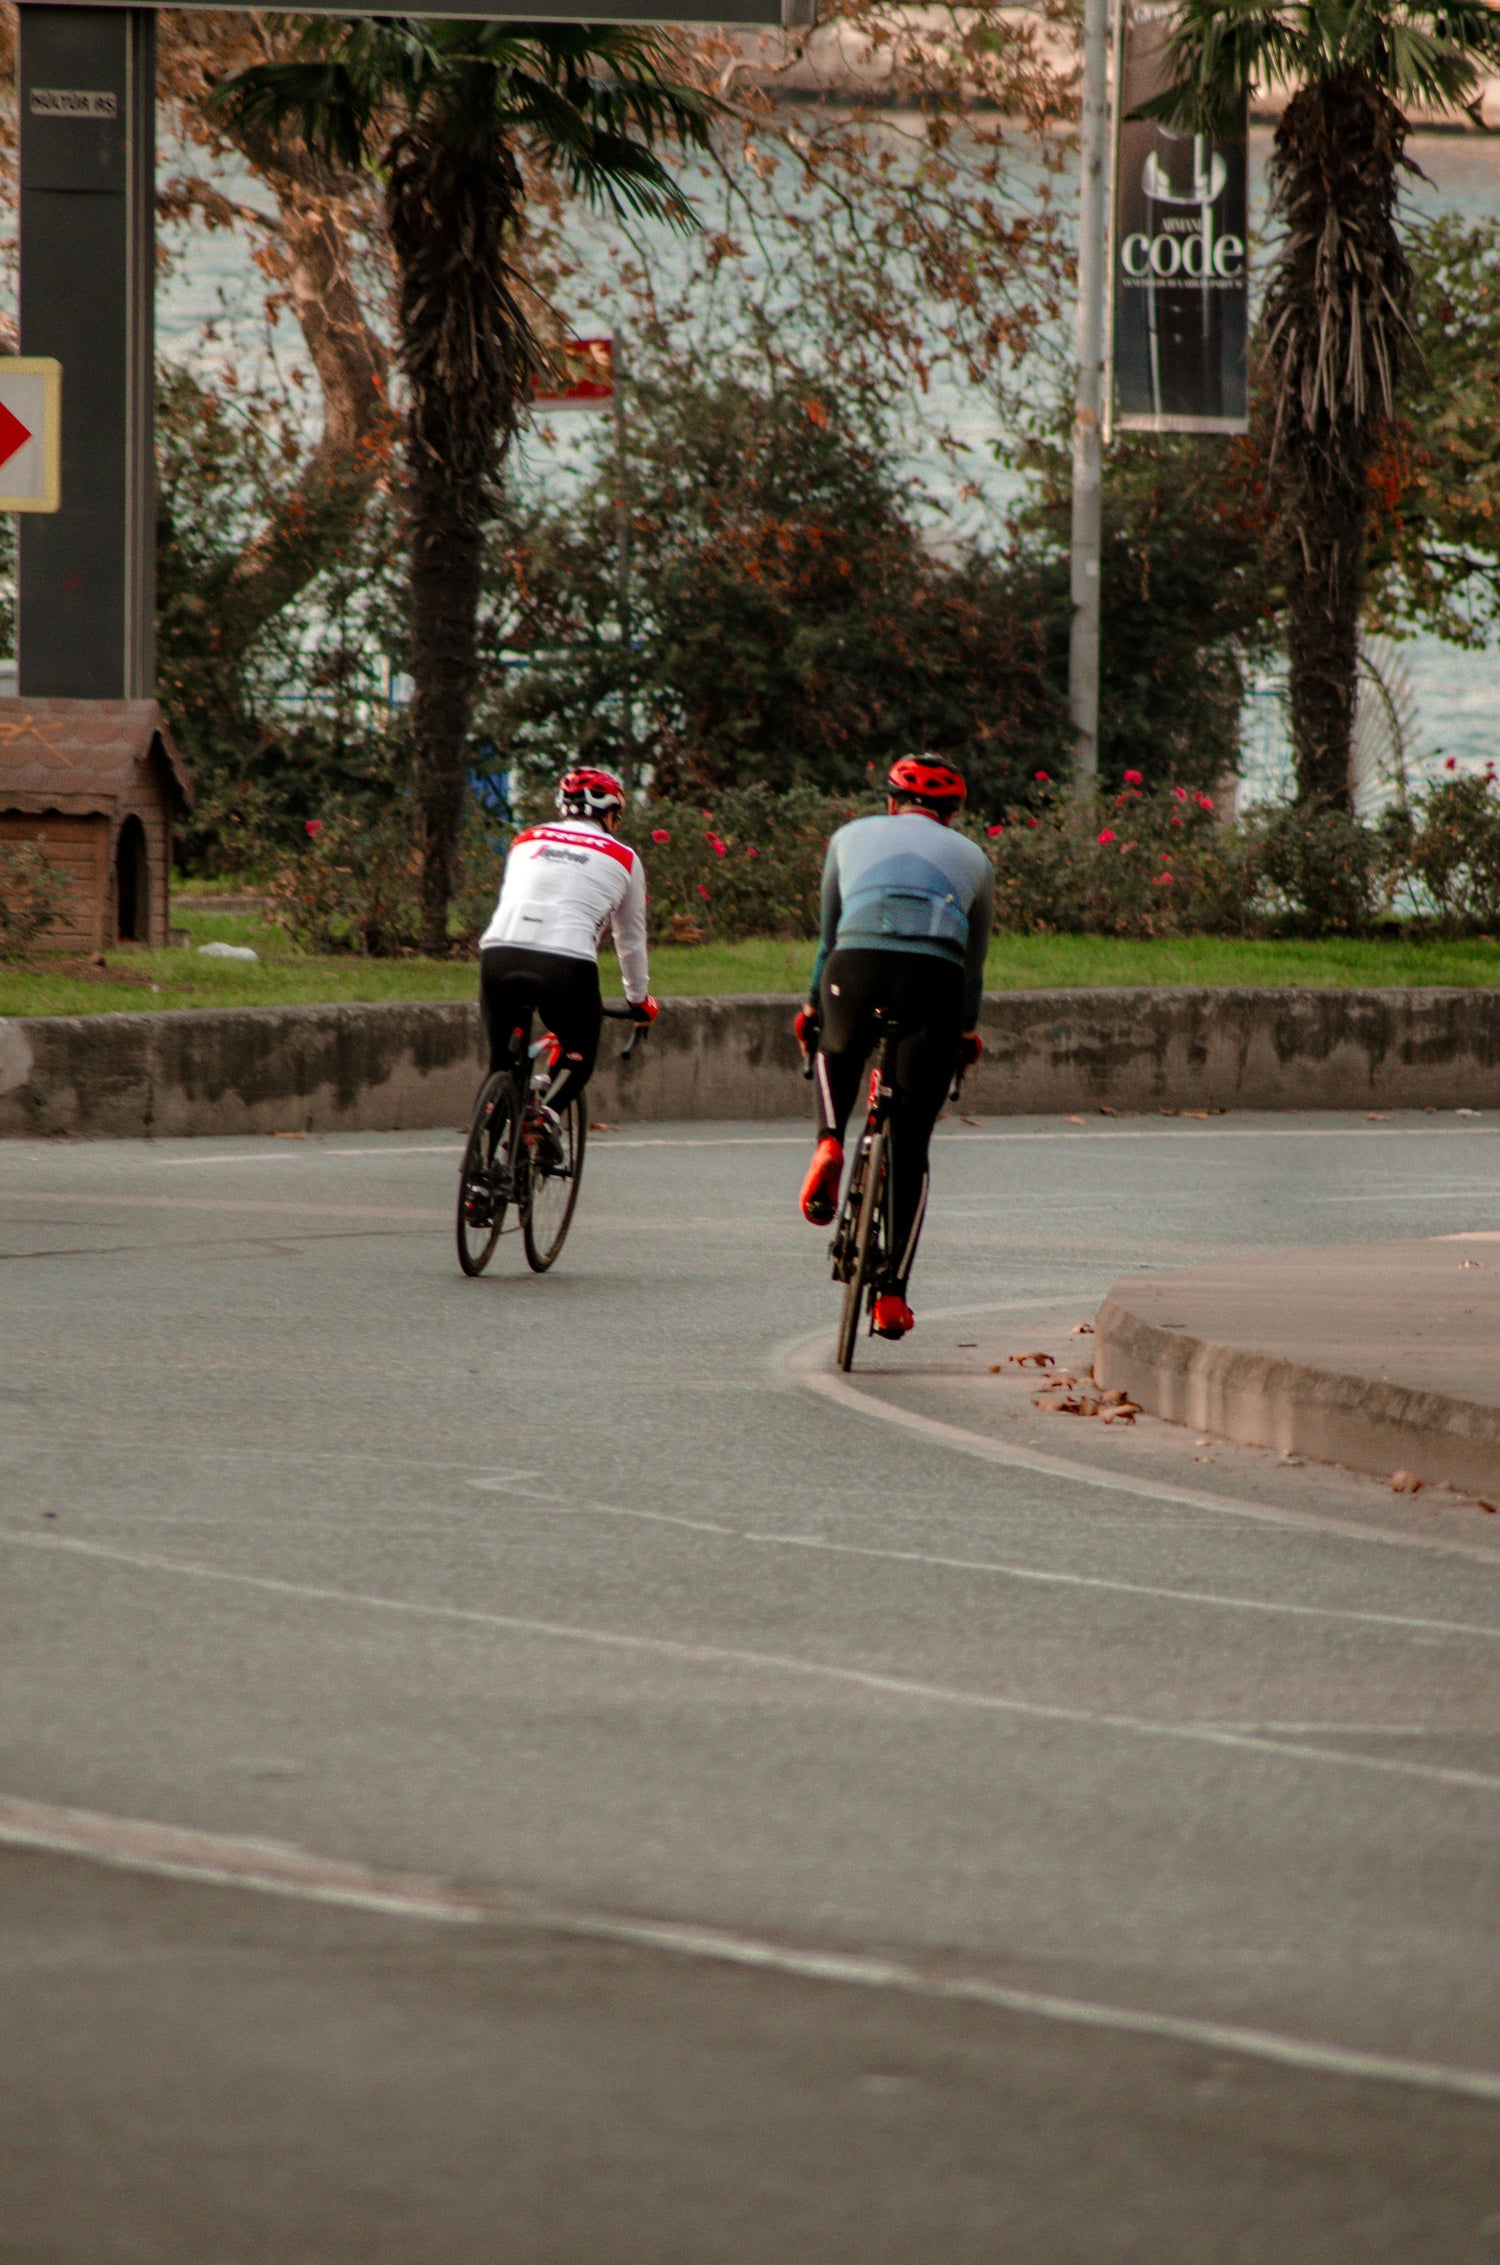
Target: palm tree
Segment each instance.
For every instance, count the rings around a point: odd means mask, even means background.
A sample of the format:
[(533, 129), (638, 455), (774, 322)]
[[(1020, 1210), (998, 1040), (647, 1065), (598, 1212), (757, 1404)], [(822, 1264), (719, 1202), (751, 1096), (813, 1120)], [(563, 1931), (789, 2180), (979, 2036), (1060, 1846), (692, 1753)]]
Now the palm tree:
[(1285, 541), (1286, 624), (1292, 732), (1300, 798), (1346, 808), (1371, 467), (1394, 411), (1397, 381), (1410, 333), (1411, 278), (1396, 218), (1409, 106), (1458, 110), (1476, 95), (1481, 64), (1500, 56), (1500, 14), (1480, 0), (1423, 5), (1406, 0), (1304, 0), (1302, 5), (1271, 5), (1265, 0), (1181, 0), (1169, 52), (1176, 83), (1142, 113), (1196, 132), (1232, 132), (1239, 96), (1255, 80), (1294, 87), (1277, 127), (1271, 170), (1272, 210), (1283, 230), (1263, 312), (1261, 375)]
[(406, 383), (405, 429), (413, 695), (409, 717), (422, 872), (422, 949), (445, 952), (478, 667), (476, 632), (484, 530), (503, 458), (528, 401), (533, 374), (548, 365), (516, 254), (525, 201), (523, 159), (557, 172), (571, 189), (612, 208), (688, 226), (692, 211), (657, 152), (662, 143), (705, 146), (715, 100), (672, 76), (673, 50), (660, 34), (636, 26), (530, 25), (399, 19), (310, 25), (301, 57), (252, 66), (226, 81), (217, 98), (243, 134), (295, 132), (314, 155), (380, 176), (396, 270), (399, 361)]

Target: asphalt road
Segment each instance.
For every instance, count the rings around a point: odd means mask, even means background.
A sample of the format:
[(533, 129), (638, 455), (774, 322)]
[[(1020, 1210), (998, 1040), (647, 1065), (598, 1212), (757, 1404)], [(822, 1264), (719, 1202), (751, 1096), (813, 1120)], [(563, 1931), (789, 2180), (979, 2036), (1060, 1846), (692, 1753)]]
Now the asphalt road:
[(644, 1127), (597, 1137), (574, 1235), (554, 1276), (531, 1279), (510, 1242), (477, 1285), (452, 1260), (450, 1137), (0, 1146), (0, 2258), (8, 2265), (935, 2265), (1500, 2260), (1500, 2021), (1495, 1922), (1500, 1801), (1500, 1519), (1143, 1426), (1129, 1439), (1039, 1418), (990, 1367), (1030, 1342), (1063, 1344), (1117, 1275), (1232, 1250), (1500, 1227), (1500, 1123), (1284, 1118), (945, 1127), (910, 1339), (829, 1385), (834, 1294), (794, 1200), (807, 1147), (800, 1127)]

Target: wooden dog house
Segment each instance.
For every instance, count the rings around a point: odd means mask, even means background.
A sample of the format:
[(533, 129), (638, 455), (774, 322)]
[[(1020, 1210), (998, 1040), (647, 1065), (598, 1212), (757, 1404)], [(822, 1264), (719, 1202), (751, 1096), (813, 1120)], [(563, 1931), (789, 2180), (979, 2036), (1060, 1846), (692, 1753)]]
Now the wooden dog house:
[(2, 699), (0, 703), (0, 843), (32, 842), (69, 875), (72, 885), (63, 918), (42, 940), (45, 949), (81, 954), (95, 952), (121, 941), (164, 946), (169, 940), (173, 820), (192, 806), (191, 790), (155, 702)]

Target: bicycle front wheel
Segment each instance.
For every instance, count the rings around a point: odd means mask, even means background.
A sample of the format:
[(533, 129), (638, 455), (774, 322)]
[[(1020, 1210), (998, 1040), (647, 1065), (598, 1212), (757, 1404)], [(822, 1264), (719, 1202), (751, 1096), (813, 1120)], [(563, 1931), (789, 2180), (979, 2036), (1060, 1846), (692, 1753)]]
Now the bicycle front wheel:
[(888, 1165), (888, 1147), (886, 1131), (879, 1129), (871, 1136), (864, 1160), (863, 1182), (859, 1194), (852, 1261), (846, 1283), (837, 1344), (837, 1356), (839, 1368), (846, 1372), (851, 1369), (861, 1316), (878, 1266), (885, 1211), (885, 1193)]
[(461, 1169), (456, 1226), (457, 1251), (461, 1267), (466, 1276), (477, 1277), (486, 1268), (501, 1233), (509, 1194), (512, 1136), (518, 1109), (516, 1090), (511, 1077), (499, 1072), (488, 1077), (479, 1092)]
[(576, 1204), (584, 1163), (587, 1121), (581, 1098), (575, 1096), (560, 1113), (562, 1162), (532, 1153), (522, 1207), (523, 1242), (528, 1265), (538, 1274), (550, 1268), (562, 1249)]

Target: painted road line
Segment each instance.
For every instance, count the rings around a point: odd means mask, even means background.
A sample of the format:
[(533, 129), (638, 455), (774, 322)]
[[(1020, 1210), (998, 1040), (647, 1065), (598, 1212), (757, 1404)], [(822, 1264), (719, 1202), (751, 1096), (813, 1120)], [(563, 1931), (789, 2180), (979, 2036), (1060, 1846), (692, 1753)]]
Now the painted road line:
[(1017, 2017), (1154, 2039), (1348, 2081), (1392, 2084), (1490, 2104), (1500, 2103), (1500, 2073), (1379, 2053), (1267, 2030), (1008, 1987), (987, 1977), (931, 1972), (903, 1961), (793, 1946), (710, 1926), (522, 1906), (438, 1879), (317, 1856), (291, 1845), (170, 1826), (0, 1795), (0, 1844), (18, 1850), (90, 1861), (128, 1872), (339, 1906), (401, 1919), (538, 1931), (612, 1942), (704, 1963), (723, 1963), (811, 1982), (976, 2006)]
[(26, 1534), (0, 1528), (0, 1544), (47, 1553), (95, 1559), (153, 1575), (206, 1582), (304, 1602), (488, 1629), (517, 1637), (622, 1656), (665, 1660), (703, 1669), (830, 1684), (897, 1700), (1118, 1736), (1191, 1745), (1410, 1780), (1450, 1790), (1500, 1794), (1500, 1776), (1476, 1770), (1375, 1757), (1168, 1720), (1083, 1709), (935, 1683), (920, 1677), (708, 1642), (662, 1638), (411, 1599), (391, 1597), (239, 1571), (55, 1535)]
[[(828, 1366), (829, 1329), (783, 1345), (776, 1357), (777, 1366), (793, 1385), (868, 1421), (890, 1425), (979, 1460), (1153, 1502), (1351, 1541), (1460, 1557), (1500, 1569), (1500, 1548), (1364, 1525), (1110, 1470), (1034, 1448), (1008, 1444), (960, 1425), (879, 1399), (873, 1387), (880, 1382), (902, 1382), (902, 1372), (892, 1369), (871, 1374), (869, 1390), (854, 1385)], [(992, 1309), (977, 1306), (947, 1309), (927, 1316), (933, 1321), (966, 1314), (980, 1315)]]

